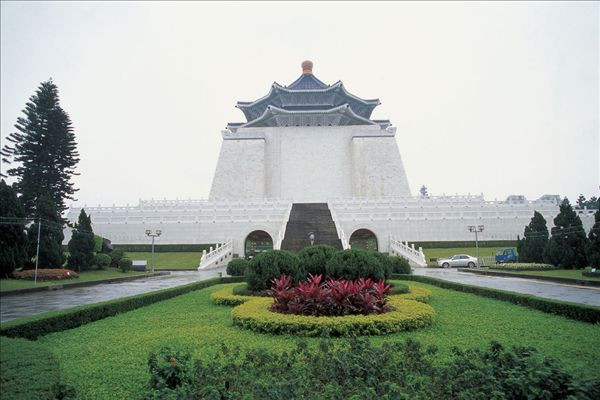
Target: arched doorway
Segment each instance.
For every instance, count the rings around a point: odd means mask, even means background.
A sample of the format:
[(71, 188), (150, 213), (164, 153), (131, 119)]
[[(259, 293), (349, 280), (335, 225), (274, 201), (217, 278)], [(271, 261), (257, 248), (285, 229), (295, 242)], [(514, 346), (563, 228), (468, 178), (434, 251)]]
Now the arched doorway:
[(351, 248), (356, 249), (363, 249), (367, 250), (378, 251), (378, 243), (377, 238), (373, 232), (367, 229), (357, 229), (351, 236), (349, 242)]
[(261, 230), (257, 230), (252, 232), (246, 237), (244, 249), (245, 249), (245, 257), (250, 258), (261, 252), (268, 251), (273, 249), (273, 241), (271, 237), (267, 232)]

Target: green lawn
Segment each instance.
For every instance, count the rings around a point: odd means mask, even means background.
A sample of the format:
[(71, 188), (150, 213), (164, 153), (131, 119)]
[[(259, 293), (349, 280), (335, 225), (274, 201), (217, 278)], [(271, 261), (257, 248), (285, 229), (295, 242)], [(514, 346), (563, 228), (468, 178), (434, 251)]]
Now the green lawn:
[[(220, 285), (186, 294), (123, 314), (101, 320), (70, 330), (42, 337), (38, 341), (53, 351), (60, 361), (63, 380), (75, 386), (80, 399), (134, 399), (142, 397), (148, 380), (147, 363), (148, 353), (166, 346), (189, 349), (199, 357), (218, 351), (221, 343), (246, 348), (265, 347), (278, 352), (295, 347), (297, 337), (260, 334), (232, 326), (231, 307), (213, 305), (209, 297), (211, 293), (224, 287)], [(576, 321), (500, 301), (418, 283), (411, 284), (429, 288), (433, 293), (431, 304), (436, 312), (436, 320), (433, 326), (416, 331), (372, 338), (374, 342), (412, 338), (428, 345), (436, 345), (440, 350), (440, 358), (448, 357), (452, 346), (462, 348), (473, 347), (484, 348), (492, 339), (508, 346), (517, 345), (536, 347), (542, 355), (549, 356), (559, 360), (574, 374), (590, 378), (600, 378), (597, 361), (600, 356), (600, 326)], [(315, 344), (319, 339), (308, 339), (309, 344)]]
[[(471, 256), (476, 257), (477, 252), (475, 247), (468, 247), (466, 248), (435, 248), (423, 249), (426, 259), (429, 264), (429, 258), (447, 258), (457, 254), (466, 254)], [(480, 257), (489, 256), (494, 256), (500, 250), (507, 247), (479, 247), (479, 253)]]
[(33, 281), (17, 279), (0, 279), (0, 291), (4, 291), (20, 289), (43, 286), (58, 285), (66, 285), (81, 282), (86, 282), (106, 279), (138, 275), (144, 274), (144, 272), (135, 272), (131, 271), (124, 274), (120, 269), (112, 268), (108, 268), (104, 270), (97, 270), (81, 272), (78, 278), (74, 279), (55, 281), (39, 281), (35, 284)]
[(591, 277), (582, 275), (582, 270), (562, 269), (558, 270), (536, 271), (512, 271), (504, 270), (488, 269), (493, 272), (498, 272), (516, 274), (532, 275), (541, 276), (556, 277), (578, 279), (600, 281), (600, 277)]
[[(198, 268), (202, 254), (201, 252), (174, 252), (156, 253), (155, 251), (154, 256), (155, 269), (194, 269)], [(150, 269), (151, 252), (127, 252), (125, 255), (133, 260), (148, 260), (148, 269)]]

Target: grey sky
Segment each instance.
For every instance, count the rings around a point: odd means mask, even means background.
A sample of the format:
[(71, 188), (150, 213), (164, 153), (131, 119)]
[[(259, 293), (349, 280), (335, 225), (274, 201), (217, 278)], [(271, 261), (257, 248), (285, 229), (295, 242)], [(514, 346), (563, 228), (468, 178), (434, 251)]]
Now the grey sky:
[(425, 183), (432, 194), (481, 193), (489, 200), (519, 193), (533, 199), (547, 193), (567, 194), (572, 200), (580, 193), (597, 196), (599, 180), (599, 3), (519, 3), (315, 3), (149, 3), (1, 2), (1, 126), (2, 146), (26, 103), (41, 81), (52, 76), (59, 88), (63, 106), (73, 120), (81, 157), (76, 180), (80, 204), (135, 204), (139, 198), (207, 198), (221, 143), (220, 131), (228, 121), (243, 121), (243, 114), (233, 106), (237, 100), (253, 100), (266, 94), (273, 81), (288, 85), (301, 74), (300, 61), (311, 58), (316, 76), (328, 84), (341, 79), (350, 92), (364, 98), (382, 99), (372, 118), (389, 118), (398, 129), (397, 139), (413, 194)]

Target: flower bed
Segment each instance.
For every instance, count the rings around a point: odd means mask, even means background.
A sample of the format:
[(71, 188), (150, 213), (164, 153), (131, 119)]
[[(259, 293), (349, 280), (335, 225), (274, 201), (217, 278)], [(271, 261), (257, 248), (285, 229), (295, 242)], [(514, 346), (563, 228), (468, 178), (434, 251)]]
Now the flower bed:
[(494, 264), (489, 268), (495, 270), (520, 271), (537, 271), (552, 270), (559, 269), (559, 267), (548, 264), (534, 263), (509, 263), (505, 264)]
[[(78, 274), (74, 271), (67, 269), (37, 269), (37, 280), (41, 281), (56, 280), (60, 280), (78, 278)], [(17, 279), (35, 280), (35, 269), (34, 269), (17, 272), (14, 272), (12, 276)]]
[(421, 328), (431, 325), (434, 321), (435, 313), (432, 307), (426, 304), (412, 300), (404, 300), (401, 296), (390, 296), (389, 301), (392, 311), (380, 314), (320, 317), (303, 315), (283, 314), (271, 311), (272, 298), (253, 298), (234, 308), (232, 312), (234, 324), (257, 332), (275, 334), (291, 334), (303, 336), (344, 336), (367, 335), (380, 335)]

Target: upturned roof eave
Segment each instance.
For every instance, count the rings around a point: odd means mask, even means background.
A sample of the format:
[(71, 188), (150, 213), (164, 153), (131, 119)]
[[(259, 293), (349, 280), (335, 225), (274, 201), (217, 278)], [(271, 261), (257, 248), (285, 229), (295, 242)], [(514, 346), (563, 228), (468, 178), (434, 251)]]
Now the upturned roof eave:
[(314, 114), (334, 114), (338, 112), (341, 112), (348, 115), (352, 118), (360, 121), (367, 125), (378, 125), (378, 124), (370, 120), (360, 116), (353, 112), (349, 104), (345, 104), (326, 110), (287, 110), (273, 106), (268, 106), (261, 116), (240, 126), (240, 128), (251, 127), (258, 123), (268, 119), (272, 115)]

